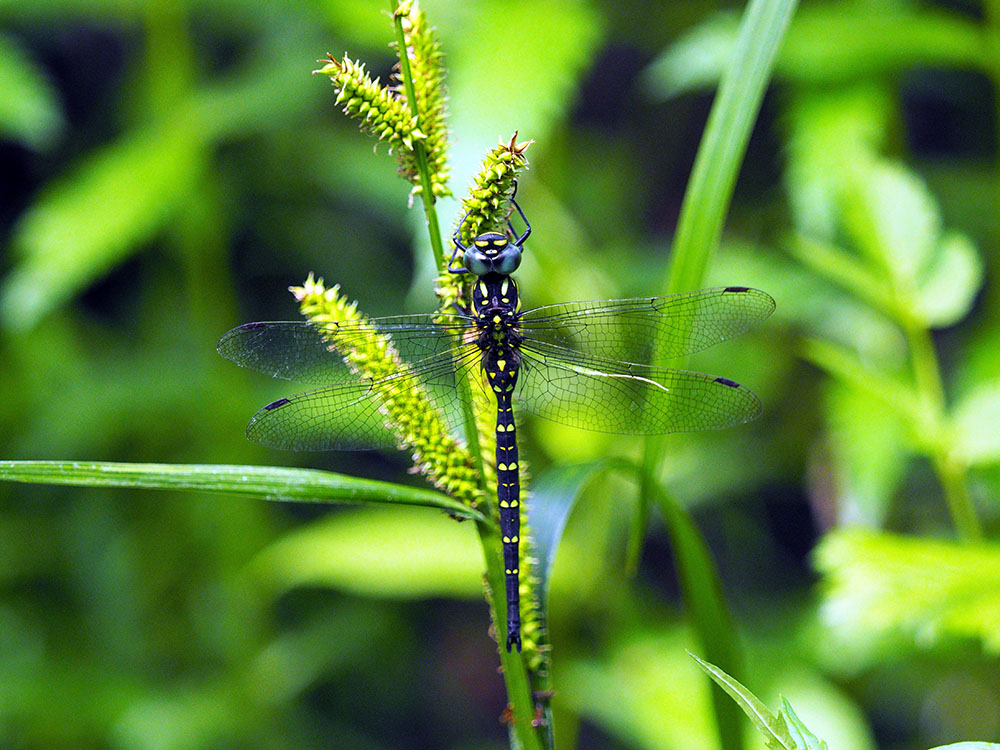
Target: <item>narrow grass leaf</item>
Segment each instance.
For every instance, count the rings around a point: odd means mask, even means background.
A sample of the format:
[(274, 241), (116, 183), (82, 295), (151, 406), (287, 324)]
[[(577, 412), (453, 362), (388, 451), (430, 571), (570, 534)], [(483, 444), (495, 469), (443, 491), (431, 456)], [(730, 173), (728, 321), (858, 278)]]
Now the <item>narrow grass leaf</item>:
[[(863, 3), (839, 4), (805, 6), (791, 24), (776, 62), (776, 75), (794, 82), (832, 84), (895, 73), (916, 67), (937, 67), (965, 69), (983, 69), (989, 66), (989, 46), (980, 27), (973, 21), (957, 14), (910, 6), (867, 8)], [(667, 98), (712, 86), (722, 74), (738, 33), (738, 20), (734, 13), (720, 12), (709, 17), (685, 34), (649, 67), (646, 87), (658, 97)]]
[(770, 77), (775, 57), (788, 23), (797, 4), (796, 0), (753, 0), (747, 6), (727, 69), (721, 81), (698, 152), (681, 211), (674, 243), (667, 292), (689, 291), (701, 286), (711, 253), (716, 249), (744, 153)]
[(190, 490), (262, 498), (270, 501), (291, 502), (355, 504), (401, 504), (434, 507), (460, 517), (483, 520), (481, 514), (436, 491), (309, 469), (231, 465), (201, 465), (55, 461), (0, 461), (0, 481), (92, 487), (113, 487), (168, 490)]
[(533, 482), (531, 492), (526, 502), (532, 531), (533, 550), (539, 561), (535, 571), (539, 581), (539, 599), (544, 612), (547, 608), (548, 586), (555, 555), (569, 516), (586, 484), (605, 467), (603, 461), (569, 466), (556, 466), (547, 470)]

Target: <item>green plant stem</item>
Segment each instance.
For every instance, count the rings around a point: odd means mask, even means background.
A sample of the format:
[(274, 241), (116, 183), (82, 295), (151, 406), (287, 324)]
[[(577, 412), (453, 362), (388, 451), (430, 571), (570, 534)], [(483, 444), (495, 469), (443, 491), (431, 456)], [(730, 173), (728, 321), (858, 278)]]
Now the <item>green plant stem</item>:
[(500, 660), (519, 750), (543, 750), (541, 729), (533, 727), (534, 707), (530, 680), (525, 663), (518, 651), (508, 652), (503, 646), (506, 640), (505, 624), (506, 594), (501, 540), (498, 525), (477, 522), (476, 526), (483, 544), (489, 593), (498, 639)]
[(969, 492), (965, 468), (953, 456), (951, 432), (947, 425), (945, 397), (939, 366), (929, 331), (917, 320), (907, 319), (903, 323), (910, 351), (915, 381), (921, 406), (922, 421), (927, 422), (934, 439), (930, 442), (932, 453), (931, 460), (942, 486), (944, 495), (957, 533), (964, 541), (977, 541), (982, 539), (982, 529)]
[[(413, 149), (421, 185), (421, 196), (431, 244), (439, 274), (446, 273), (445, 257), (435, 205), (436, 201), (433, 191), (426, 151), (422, 140), (414, 138)], [(401, 73), (410, 109), (416, 119), (418, 129), (420, 129), (422, 122), (416, 98), (407, 51), (401, 16), (397, 12), (398, 4), (392, 0), (389, 4), (393, 17), (397, 40)]]
[[(542, 750), (541, 733), (531, 724), (534, 717), (534, 704), (526, 665), (518, 652), (509, 652), (501, 645), (499, 649), (503, 676), (514, 721), (514, 730), (520, 750)], [(506, 592), (501, 543), (498, 526), (492, 523), (477, 522), (476, 526), (483, 547), (491, 606), (499, 644), (506, 643)], [(415, 138), (413, 145), (421, 186), (421, 194), (431, 245), (439, 273), (446, 273), (445, 258), (426, 153), (422, 142)], [(476, 458), (481, 488), (486, 496), (490, 494), (484, 479), (486, 475), (471, 395), (471, 388), (466, 378), (460, 378), (459, 386), (462, 390), (463, 416), (465, 431), (470, 450)], [(400, 67), (409, 105), (419, 128), (421, 121), (412, 80), (401, 16), (397, 12), (397, 4), (390, 0), (399, 51)]]

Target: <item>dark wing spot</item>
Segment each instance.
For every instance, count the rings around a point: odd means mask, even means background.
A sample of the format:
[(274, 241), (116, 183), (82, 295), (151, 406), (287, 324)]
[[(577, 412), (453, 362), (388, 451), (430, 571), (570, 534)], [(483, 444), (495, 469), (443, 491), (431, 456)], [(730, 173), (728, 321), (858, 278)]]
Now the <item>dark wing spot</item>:
[(716, 377), (715, 382), (728, 387), (733, 388), (740, 388), (741, 386), (736, 382), (726, 378), (722, 377)]
[(288, 398), (282, 398), (268, 404), (264, 408), (264, 410), (270, 411), (281, 407), (291, 402)]
[(254, 330), (266, 327), (266, 323), (262, 322), (251, 322), (239, 326), (238, 329), (243, 330)]
[(724, 291), (728, 293), (744, 293), (750, 290), (748, 287), (736, 286), (729, 286), (731, 287), (726, 287)]

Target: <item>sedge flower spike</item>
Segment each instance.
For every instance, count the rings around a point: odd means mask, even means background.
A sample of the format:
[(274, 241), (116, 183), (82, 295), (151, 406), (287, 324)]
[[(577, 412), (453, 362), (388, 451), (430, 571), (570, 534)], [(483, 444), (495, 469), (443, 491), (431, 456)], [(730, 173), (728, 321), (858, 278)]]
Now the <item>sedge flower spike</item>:
[[(391, 388), (383, 388), (381, 406), (387, 428), (398, 438), (400, 446), (411, 452), (415, 470), (424, 475), (438, 488), (471, 507), (479, 506), (485, 499), (478, 483), (472, 455), (450, 432), (445, 421), (421, 386), (409, 378), (393, 378)], [(337, 286), (326, 288), (322, 280), (310, 275), (303, 286), (290, 289), (299, 303), (302, 314), (321, 331), (326, 341), (339, 353), (358, 376), (371, 379), (374, 389), (378, 391), (380, 382), (406, 373), (408, 366), (401, 360), (388, 335), (380, 333), (372, 325), (370, 337), (338, 337), (338, 323), (351, 322), (351, 330), (356, 331), (359, 323), (363, 326), (366, 319), (357, 309), (356, 303), (345, 300), (340, 294)]]

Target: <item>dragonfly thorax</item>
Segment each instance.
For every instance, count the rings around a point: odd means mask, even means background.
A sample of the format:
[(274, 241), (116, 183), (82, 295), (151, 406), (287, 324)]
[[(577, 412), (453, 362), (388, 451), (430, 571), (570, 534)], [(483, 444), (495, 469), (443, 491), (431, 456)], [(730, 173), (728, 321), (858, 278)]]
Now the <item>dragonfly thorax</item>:
[(508, 275), (514, 272), (520, 265), (522, 254), (522, 248), (508, 239), (503, 233), (495, 232), (487, 232), (477, 236), (469, 247), (464, 252), (465, 269), (478, 276), (482, 276), (489, 273)]

